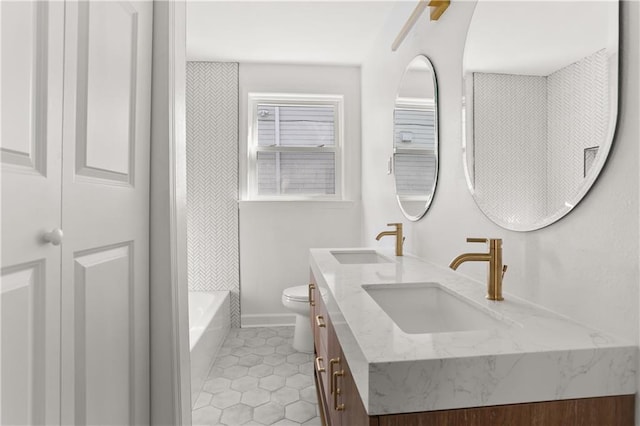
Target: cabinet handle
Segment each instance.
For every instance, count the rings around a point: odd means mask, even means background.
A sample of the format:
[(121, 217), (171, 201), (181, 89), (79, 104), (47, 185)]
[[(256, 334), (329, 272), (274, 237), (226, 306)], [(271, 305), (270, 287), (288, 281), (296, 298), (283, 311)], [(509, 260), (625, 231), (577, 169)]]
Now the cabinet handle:
[(309, 287), (309, 294), (308, 292), (310, 306), (315, 306), (315, 302), (313, 299), (313, 290), (316, 288), (314, 283), (310, 283), (308, 287)]
[(341, 389), (337, 387), (338, 376), (339, 377), (345, 376), (344, 375), (344, 370), (340, 370), (342, 371), (337, 371), (333, 373), (332, 380), (333, 386), (335, 389), (335, 393), (333, 393), (334, 410), (339, 411), (344, 411), (345, 409), (345, 405), (343, 404), (338, 404), (338, 396), (341, 395)]
[(325, 324), (324, 319), (322, 315), (317, 315), (316, 318), (316, 323), (318, 327), (322, 328), (326, 327), (326, 322)]
[(334, 390), (333, 371), (334, 364), (339, 364), (340, 362), (340, 358), (338, 357), (339, 358), (334, 358), (330, 360), (330, 380), (331, 378), (330, 385), (330, 393), (333, 394), (334, 394)]
[(316, 368), (319, 373), (324, 372), (326, 372), (326, 369), (323, 367), (321, 367), (320, 362), (323, 361), (323, 358), (319, 356), (317, 357), (316, 358)]

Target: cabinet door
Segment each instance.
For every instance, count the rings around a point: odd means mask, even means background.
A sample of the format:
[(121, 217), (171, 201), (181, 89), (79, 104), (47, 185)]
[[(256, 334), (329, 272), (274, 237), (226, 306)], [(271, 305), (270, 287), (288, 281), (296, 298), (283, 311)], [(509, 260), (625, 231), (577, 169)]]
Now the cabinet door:
[(339, 403), (344, 405), (342, 412), (342, 424), (356, 426), (378, 426), (378, 421), (377, 417), (369, 417), (364, 406), (362, 401), (351, 371), (343, 353), (343, 363), (342, 361), (343, 374), (338, 381), (340, 392)]
[(149, 169), (152, 2), (66, 2), (65, 31), (64, 109), (63, 148), (64, 155), (62, 216), (65, 241), (62, 247), (62, 423), (69, 424), (145, 425), (149, 423), (149, 293), (148, 289), (149, 239)]
[(1, 25), (1, 136), (0, 140), (2, 181), (1, 193), (2, 261), (0, 284), (1, 363), (0, 424), (8, 425), (59, 424), (60, 402), (59, 390), (60, 312), (60, 248), (43, 240), (43, 234), (61, 226), (60, 203), (63, 62), (64, 4), (58, 2), (4, 1), (0, 3)]

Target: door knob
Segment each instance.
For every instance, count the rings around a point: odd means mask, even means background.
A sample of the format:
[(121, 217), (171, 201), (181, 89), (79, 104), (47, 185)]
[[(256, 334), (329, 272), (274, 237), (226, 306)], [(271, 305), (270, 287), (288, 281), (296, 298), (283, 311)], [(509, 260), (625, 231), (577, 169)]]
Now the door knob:
[(46, 242), (50, 243), (55, 246), (56, 246), (60, 245), (63, 237), (63, 231), (59, 228), (54, 228), (53, 230), (43, 235), (43, 240)]

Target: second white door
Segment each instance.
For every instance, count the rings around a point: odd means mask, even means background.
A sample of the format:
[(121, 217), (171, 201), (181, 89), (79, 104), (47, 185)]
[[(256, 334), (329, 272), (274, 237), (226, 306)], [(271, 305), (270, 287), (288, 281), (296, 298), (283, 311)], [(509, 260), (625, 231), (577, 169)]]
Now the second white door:
[(141, 425), (149, 423), (149, 289), (148, 282), (149, 246), (149, 172), (152, 2), (101, 2), (67, 2), (65, 13), (64, 117), (63, 132), (62, 225), (65, 235), (61, 256), (62, 324), (62, 359), (61, 370), (62, 424), (89, 425)]

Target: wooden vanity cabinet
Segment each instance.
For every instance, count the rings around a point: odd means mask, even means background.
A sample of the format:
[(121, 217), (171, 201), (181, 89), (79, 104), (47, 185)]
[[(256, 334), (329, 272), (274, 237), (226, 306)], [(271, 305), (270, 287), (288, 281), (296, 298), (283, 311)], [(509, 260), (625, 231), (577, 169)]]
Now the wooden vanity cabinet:
[(634, 395), (603, 397), (516, 404), (448, 410), (379, 416), (378, 426), (490, 426), (634, 426)]
[(378, 425), (377, 417), (369, 417), (364, 407), (354, 380), (334, 329), (319, 291), (312, 276), (311, 282), (310, 305), (314, 338), (315, 354), (315, 377), (318, 388), (318, 398), (323, 420), (323, 424), (333, 426), (374, 426)]
[[(633, 426), (635, 422), (635, 395), (629, 395), (566, 400), (444, 410), (374, 416), (369, 416), (364, 406), (347, 362), (319, 291), (312, 274), (310, 288), (311, 321), (313, 329), (316, 362), (315, 367), (315, 376), (319, 404), (323, 425), (334, 426)], [(333, 378), (333, 373), (337, 373), (337, 377)]]

